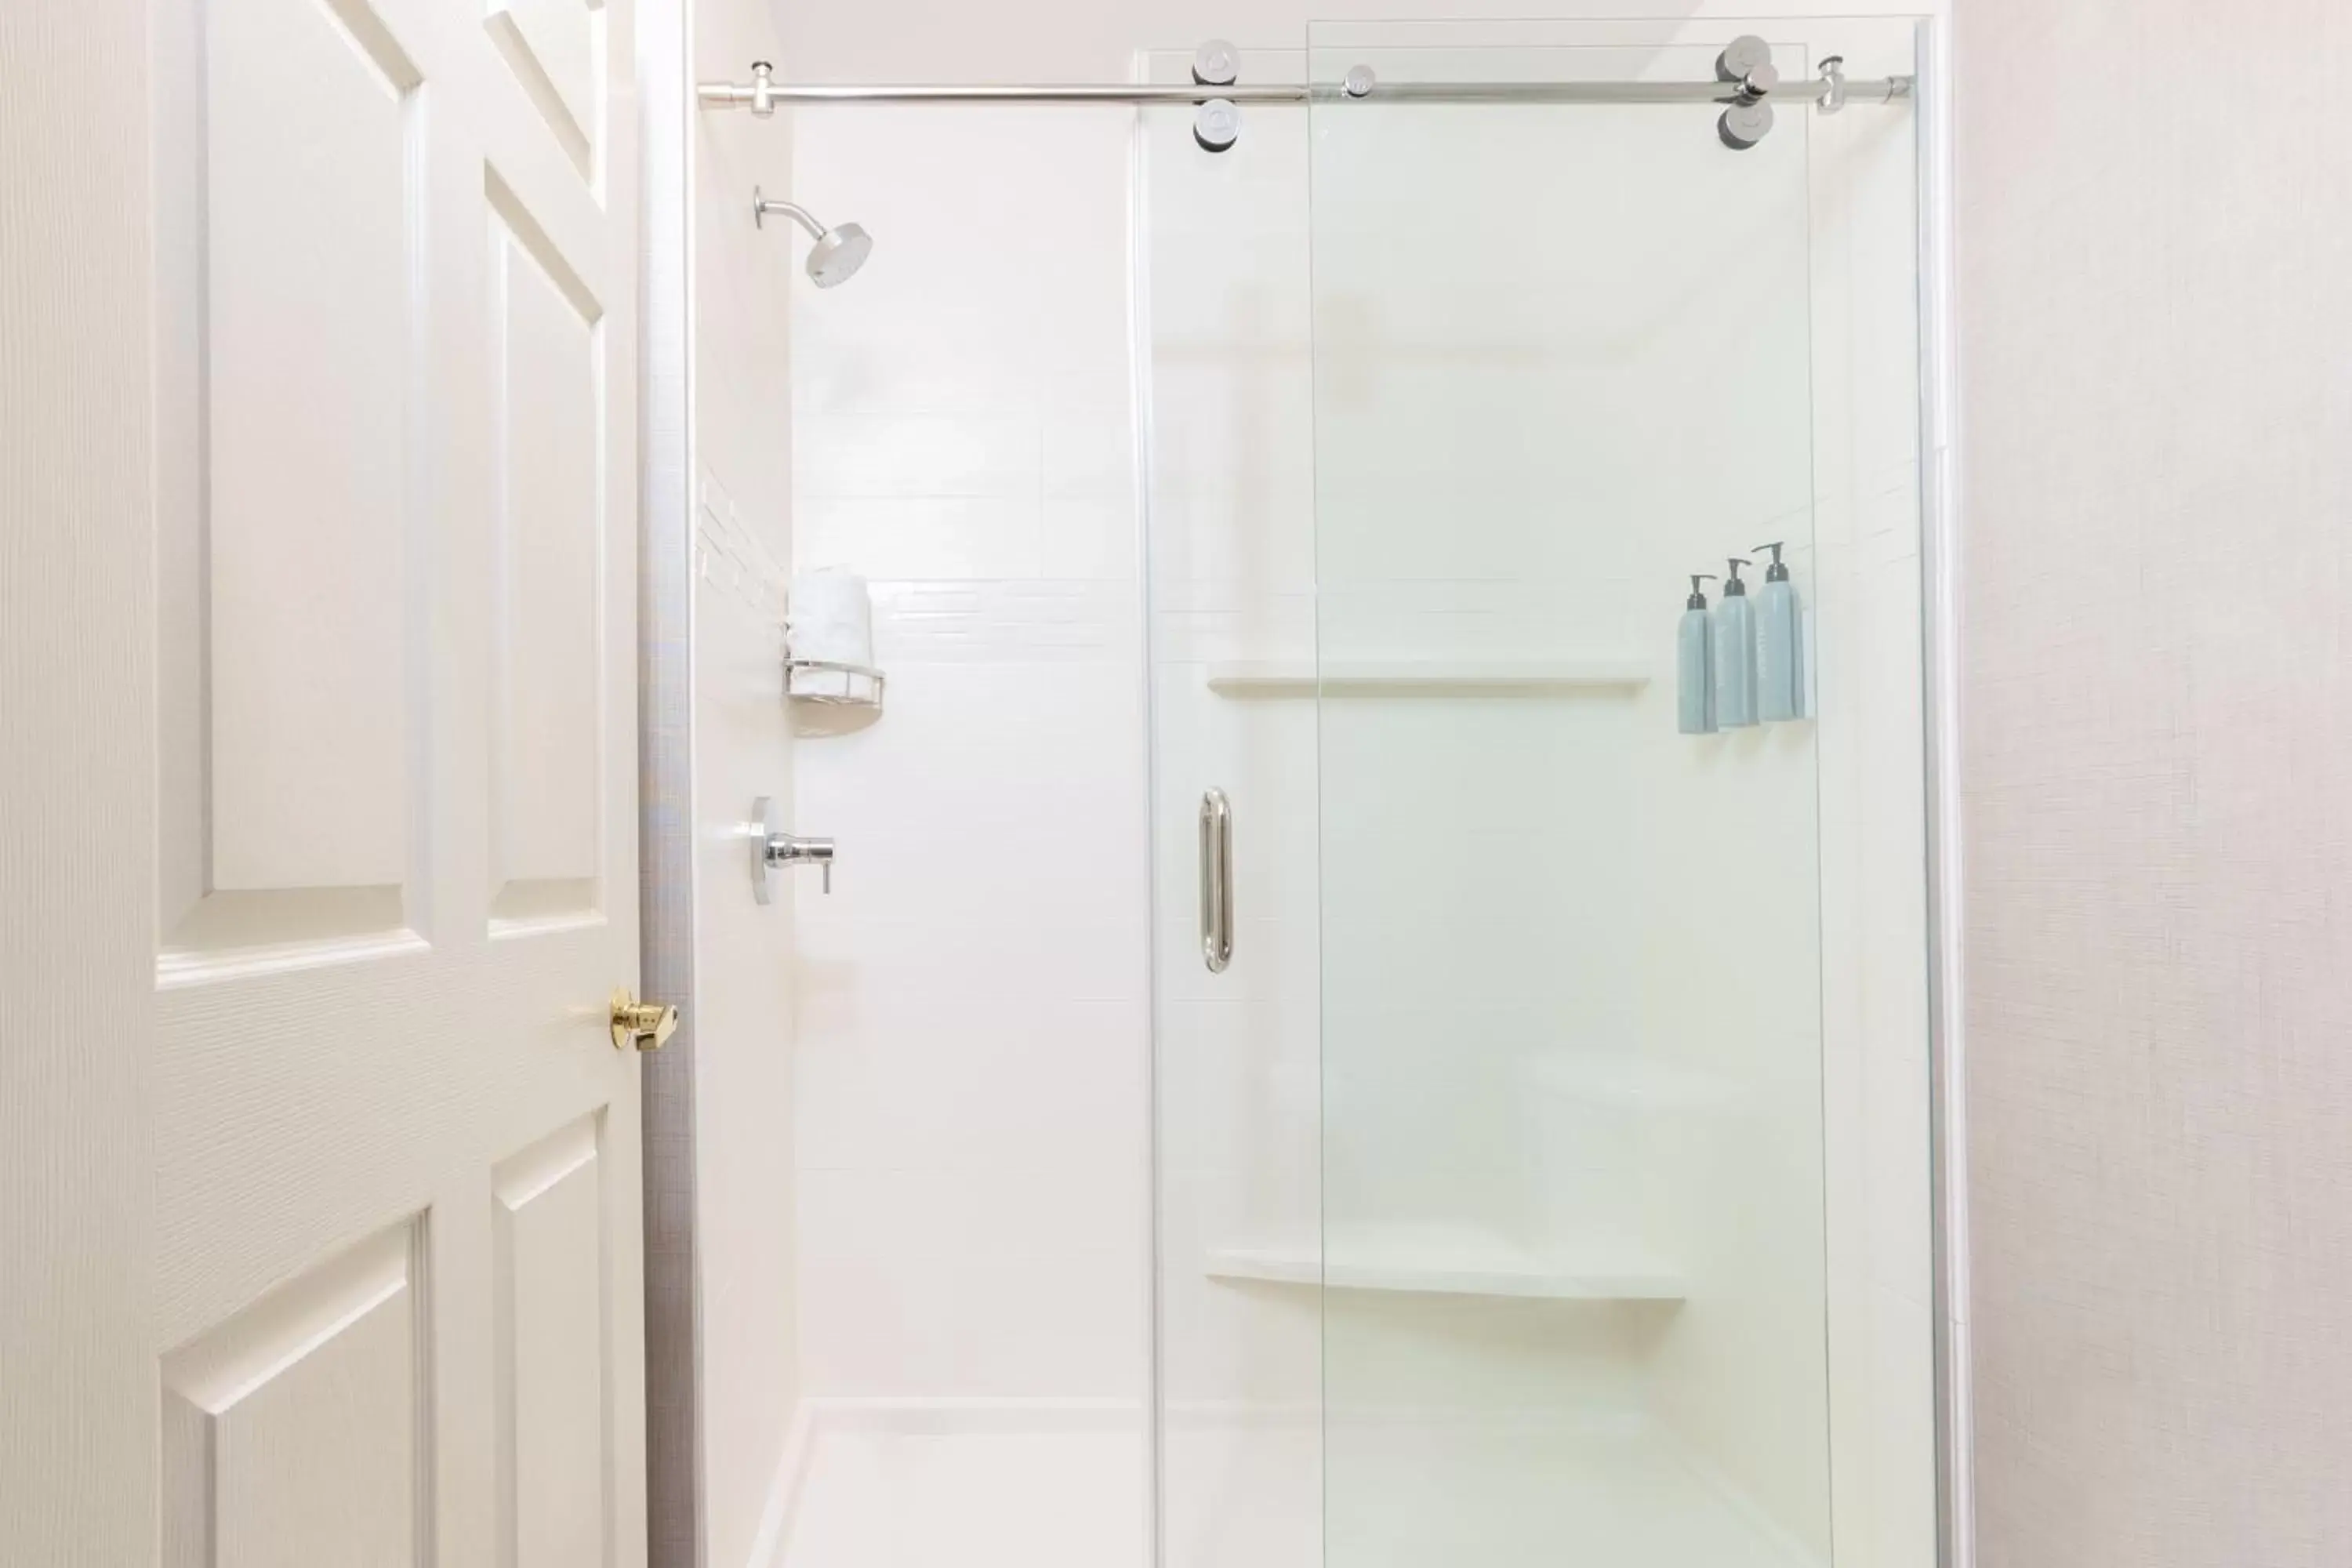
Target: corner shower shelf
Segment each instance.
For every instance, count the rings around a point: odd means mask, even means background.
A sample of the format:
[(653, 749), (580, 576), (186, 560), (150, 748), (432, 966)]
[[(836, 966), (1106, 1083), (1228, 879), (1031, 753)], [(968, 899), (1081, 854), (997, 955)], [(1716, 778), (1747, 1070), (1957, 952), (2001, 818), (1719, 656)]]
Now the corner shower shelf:
[(1414, 660), (1332, 661), (1319, 667), (1312, 660), (1249, 661), (1209, 665), (1205, 680), (1211, 691), (1231, 698), (1370, 697), (1427, 697), (1632, 692), (1647, 685), (1652, 678), (1648, 665), (1633, 660), (1590, 659), (1538, 662), (1483, 662)]
[(1311, 1247), (1286, 1246), (1214, 1247), (1204, 1255), (1204, 1272), (1213, 1279), (1363, 1290), (1572, 1300), (1679, 1301), (1685, 1298), (1685, 1284), (1675, 1271), (1638, 1258), (1599, 1258), (1587, 1261), (1565, 1262), (1538, 1256), (1499, 1236), (1474, 1229), (1431, 1226), (1387, 1226), (1335, 1232), (1328, 1265)]
[[(884, 671), (865, 664), (793, 657), (788, 654), (782, 661), (785, 695), (789, 700), (827, 706), (879, 710), (883, 709), (887, 679)], [(794, 676), (804, 673), (820, 675), (832, 674), (845, 677), (841, 694), (794, 689)], [(870, 681), (870, 689), (866, 694), (853, 694), (851, 689), (857, 679)]]

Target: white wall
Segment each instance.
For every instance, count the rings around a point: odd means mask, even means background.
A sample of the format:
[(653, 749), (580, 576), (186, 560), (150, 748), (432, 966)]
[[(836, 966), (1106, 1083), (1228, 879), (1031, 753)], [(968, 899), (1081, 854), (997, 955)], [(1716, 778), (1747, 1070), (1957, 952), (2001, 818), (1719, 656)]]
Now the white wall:
[(887, 110), (800, 120), (793, 194), (830, 223), (856, 219), (877, 237), (873, 259), (850, 284), (824, 293), (794, 281), (795, 554), (803, 568), (845, 565), (872, 579), (889, 709), (871, 729), (802, 742), (796, 752), (800, 826), (840, 840), (834, 895), (800, 888), (798, 1115), (802, 1365), (810, 1392), (840, 1398), (1126, 1399), (1139, 1412), (1146, 1379), (1146, 901), (1139, 657), (1119, 116)]
[[(1979, 1556), (1983, 1567), (2340, 1563), (2352, 1540), (2352, 1350), (2343, 1328), (2352, 1274), (2352, 1055), (2345, 802), (2352, 784), (2346, 713), (2344, 594), (2352, 486), (2352, 318), (2343, 284), (2352, 255), (2352, 164), (2327, 132), (2352, 11), (2328, 2), (2225, 8), (2170, 0), (2120, 8), (2074, 0), (1964, 0), (1959, 6), (1958, 206), (1966, 489), (1964, 755)], [(2151, 121), (2146, 84), (2189, 76), (2249, 90), (2174, 95)]]
[[(756, 795), (773, 795), (791, 807), (793, 745), (781, 696), (782, 586), (793, 555), (789, 299), (796, 267), (784, 233), (754, 228), (748, 215), (753, 184), (779, 191), (791, 183), (791, 125), (698, 113), (693, 121), (693, 387), (697, 567), (694, 595), (695, 1047), (705, 1562), (729, 1568), (750, 1562), (775, 1508), (775, 1492), (803, 1382), (793, 1350), (799, 1303), (793, 1241), (793, 910), (790, 899), (762, 908), (753, 899), (742, 828)], [(698, 76), (721, 75), (777, 47), (769, 14), (749, 0), (701, 0), (694, 8), (693, 51)]]

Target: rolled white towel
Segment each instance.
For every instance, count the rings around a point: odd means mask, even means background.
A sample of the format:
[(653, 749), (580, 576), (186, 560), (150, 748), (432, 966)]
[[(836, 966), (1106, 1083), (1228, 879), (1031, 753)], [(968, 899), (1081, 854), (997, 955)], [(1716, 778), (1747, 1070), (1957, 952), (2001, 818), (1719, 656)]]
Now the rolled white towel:
[[(842, 569), (827, 568), (793, 579), (787, 611), (787, 647), (792, 658), (872, 667), (874, 663), (871, 602), (866, 579)], [(877, 695), (873, 678), (826, 670), (794, 670), (788, 688), (790, 695), (873, 700)]]

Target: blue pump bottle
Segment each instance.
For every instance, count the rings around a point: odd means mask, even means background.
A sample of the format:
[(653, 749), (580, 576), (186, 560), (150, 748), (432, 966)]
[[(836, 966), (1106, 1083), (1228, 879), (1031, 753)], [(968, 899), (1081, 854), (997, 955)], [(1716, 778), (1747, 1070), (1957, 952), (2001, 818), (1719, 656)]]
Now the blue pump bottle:
[(1743, 558), (1729, 558), (1722, 600), (1714, 612), (1712, 655), (1717, 725), (1725, 729), (1752, 727), (1758, 722), (1757, 705), (1755, 618), (1746, 588), (1738, 574), (1749, 562)]
[(1801, 608), (1787, 565), (1781, 561), (1782, 542), (1773, 542), (1754, 547), (1773, 553), (1763, 584), (1755, 597), (1755, 673), (1759, 718), (1767, 723), (1805, 717)]
[(1711, 647), (1713, 632), (1708, 604), (1700, 584), (1717, 574), (1691, 574), (1691, 591), (1677, 631), (1678, 731), (1688, 736), (1717, 732)]

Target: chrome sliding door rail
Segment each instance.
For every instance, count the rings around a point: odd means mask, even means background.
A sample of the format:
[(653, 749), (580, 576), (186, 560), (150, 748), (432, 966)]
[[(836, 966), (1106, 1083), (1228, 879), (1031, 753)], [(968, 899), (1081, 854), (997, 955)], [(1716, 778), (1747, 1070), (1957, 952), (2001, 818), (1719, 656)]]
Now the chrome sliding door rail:
[(703, 82), (697, 90), (705, 108), (748, 108), (762, 118), (790, 105), (930, 104), (1191, 106), (1216, 99), (1237, 105), (1344, 102), (1419, 104), (1646, 104), (1787, 102), (1831, 107), (1909, 99), (1915, 88), (1910, 76), (1847, 79), (1828, 75), (1797, 82), (1764, 81), (1760, 76), (1738, 80), (1375, 83), (1360, 67), (1347, 84), (1119, 85), (814, 84), (775, 82), (765, 65), (754, 65), (751, 82)]

